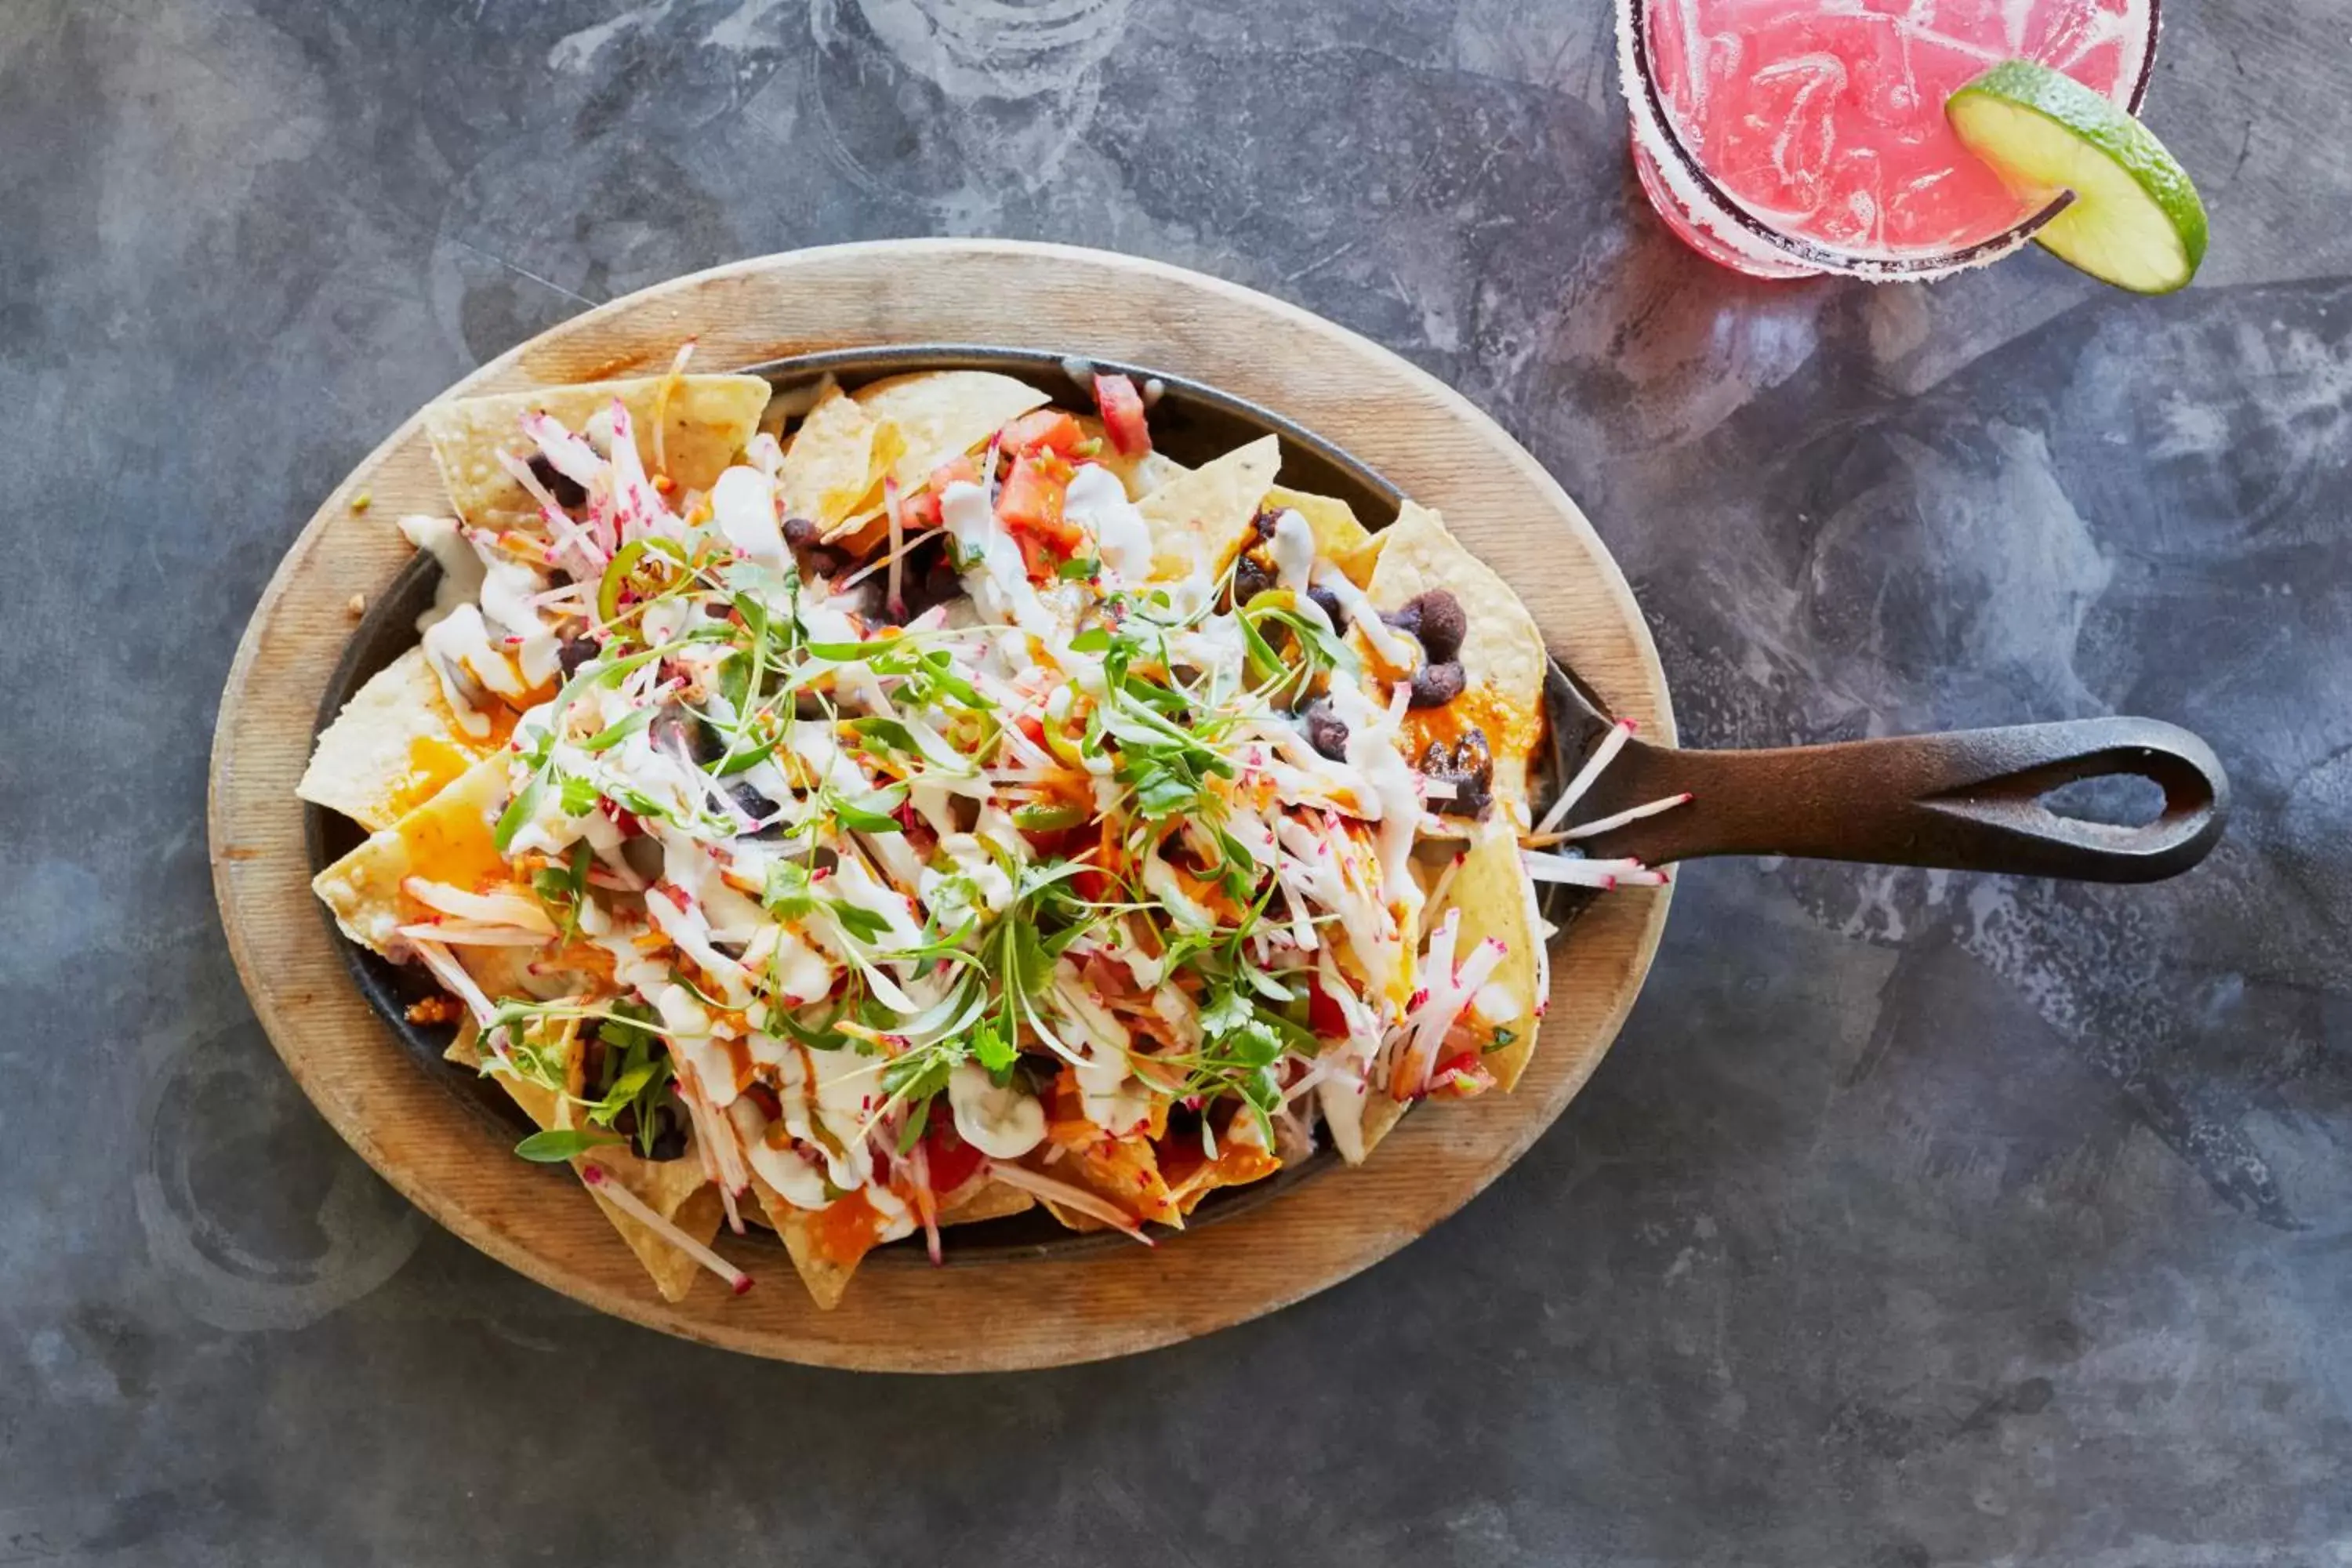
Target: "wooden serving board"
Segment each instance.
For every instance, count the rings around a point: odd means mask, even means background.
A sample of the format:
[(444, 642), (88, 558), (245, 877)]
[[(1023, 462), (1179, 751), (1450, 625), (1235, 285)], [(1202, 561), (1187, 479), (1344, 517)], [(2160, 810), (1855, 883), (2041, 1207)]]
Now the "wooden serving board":
[[(1614, 1037), (1650, 966), (1671, 889), (1621, 891), (1599, 901), (1557, 944), (1539, 1050), (1516, 1094), (1416, 1109), (1363, 1168), (1323, 1175), (1250, 1212), (1168, 1243), (1055, 1260), (1005, 1259), (950, 1268), (868, 1267), (835, 1313), (815, 1310), (776, 1247), (722, 1243), (762, 1279), (740, 1299), (705, 1279), (683, 1304), (667, 1305), (581, 1188), (523, 1163), (402, 1050), (350, 982), (313, 896), (295, 785), (306, 764), (325, 682), (354, 626), (350, 600), (381, 591), (411, 556), (393, 521), (405, 512), (446, 510), (418, 419), (409, 419), (336, 488), (305, 526), (268, 585), (239, 647), (221, 705), (210, 777), (210, 845), (216, 894), (234, 957), (261, 1022), (305, 1092), (352, 1148), (426, 1214), (493, 1257), (587, 1305), (698, 1342), (802, 1363), (902, 1372), (1004, 1370), (1082, 1362), (1157, 1347), (1239, 1322), (1320, 1290), (1388, 1256), (1463, 1205), (1522, 1152), (1582, 1085)], [(1556, 653), (1614, 710), (1671, 743), (1672, 710), (1654, 647), (1622, 574), (1577, 507), (1530, 456), (1467, 401), (1403, 360), (1314, 315), (1236, 286), (1149, 261), (1090, 250), (1008, 242), (918, 239), (774, 255), (684, 278), (605, 305), (530, 340), (449, 390), (454, 396), (664, 370), (682, 339), (697, 338), (696, 370), (721, 370), (822, 350), (900, 342), (1037, 346), (1153, 365), (1266, 405), (1347, 448), (1426, 505), (1518, 589)]]

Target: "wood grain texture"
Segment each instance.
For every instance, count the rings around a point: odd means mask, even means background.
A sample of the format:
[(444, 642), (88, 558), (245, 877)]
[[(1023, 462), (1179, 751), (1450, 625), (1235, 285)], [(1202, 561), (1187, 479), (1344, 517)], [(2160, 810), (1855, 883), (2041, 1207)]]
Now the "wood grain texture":
[[(1356, 1273), (1423, 1234), (1485, 1187), (1556, 1118), (1612, 1042), (1650, 965), (1671, 890), (1622, 892), (1598, 903), (1558, 946), (1540, 1047), (1516, 1095), (1416, 1110), (1364, 1168), (1330, 1173), (1256, 1210), (1167, 1245), (1055, 1261), (994, 1261), (936, 1270), (888, 1258), (868, 1264), (838, 1312), (818, 1313), (772, 1247), (722, 1245), (761, 1277), (742, 1299), (705, 1279), (683, 1304), (666, 1306), (576, 1182), (521, 1162), (407, 1058), (350, 984), (311, 894), (295, 785), (306, 763), (323, 687), (352, 629), (351, 595), (377, 593), (410, 557), (394, 519), (446, 507), (417, 418), (411, 418), (338, 486), (306, 525), (266, 589), (237, 651), (220, 709), (210, 780), (210, 847), (216, 895), (234, 958), (262, 1024), (305, 1092), (352, 1148), (422, 1210), (494, 1258), (592, 1306), (698, 1342), (815, 1364), (906, 1371), (1005, 1370), (1082, 1362), (1167, 1344), (1265, 1313)], [(1623, 578), (1578, 509), (1535, 460), (1464, 398), (1400, 358), (1319, 318), (1239, 287), (1138, 258), (1038, 244), (938, 240), (845, 246), (768, 257), (681, 279), (602, 307), (528, 342), (449, 390), (457, 395), (662, 370), (683, 338), (698, 339), (696, 369), (719, 370), (818, 350), (894, 342), (1003, 343), (1118, 357), (1197, 378), (1270, 407), (1341, 445), (1425, 503), (1519, 591), (1554, 648), (1612, 708), (1670, 744), (1674, 721), (1656, 651)]]

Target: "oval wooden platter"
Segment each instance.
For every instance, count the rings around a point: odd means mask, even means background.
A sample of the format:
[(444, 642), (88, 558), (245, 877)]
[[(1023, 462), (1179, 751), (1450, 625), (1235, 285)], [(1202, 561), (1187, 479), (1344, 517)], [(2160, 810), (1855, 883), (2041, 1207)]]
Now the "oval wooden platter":
[[(313, 896), (295, 785), (306, 763), (324, 686), (354, 625), (351, 598), (380, 592), (411, 557), (394, 519), (446, 508), (419, 421), (413, 416), (337, 487), (301, 531), (266, 589), (240, 645), (221, 704), (210, 774), (210, 847), (217, 900), (235, 961), (260, 1020), (297, 1080), (339, 1133), (392, 1184), (431, 1216), (492, 1257), (591, 1306), (683, 1337), (754, 1354), (848, 1368), (928, 1372), (1006, 1370), (1083, 1362), (1158, 1347), (1250, 1319), (1319, 1290), (1388, 1256), (1454, 1212), (1510, 1164), (1579, 1090), (1614, 1037), (1648, 970), (1672, 889), (1622, 891), (1597, 902), (1557, 943), (1540, 1046), (1516, 1094), (1417, 1109), (1364, 1166), (1307, 1182), (1273, 1202), (1160, 1247), (945, 1268), (868, 1267), (836, 1312), (815, 1310), (773, 1244), (722, 1242), (761, 1282), (740, 1299), (706, 1279), (682, 1304), (666, 1305), (583, 1191), (523, 1162), (399, 1048), (350, 981)], [(1033, 345), (1156, 365), (1257, 402), (1345, 447), (1426, 505), (1518, 589), (1557, 654), (1616, 711), (1671, 743), (1674, 718), (1655, 649), (1622, 575), (1577, 507), (1528, 453), (1464, 398), (1397, 356), (1312, 314), (1234, 285), (1136, 258), (1012, 241), (912, 240), (836, 247), (758, 258), (680, 279), (601, 307), (528, 342), (448, 390), (455, 396), (662, 371), (683, 339), (697, 338), (696, 370), (720, 370), (833, 348), (917, 342)]]

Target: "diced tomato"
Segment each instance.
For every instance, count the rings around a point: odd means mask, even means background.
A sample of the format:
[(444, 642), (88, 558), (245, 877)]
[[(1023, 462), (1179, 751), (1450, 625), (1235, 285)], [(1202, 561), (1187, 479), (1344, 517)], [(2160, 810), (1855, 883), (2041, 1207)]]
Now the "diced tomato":
[(948, 1194), (970, 1180), (979, 1170), (983, 1158), (981, 1151), (962, 1139), (954, 1126), (951, 1111), (942, 1099), (934, 1100), (922, 1140), (929, 1168), (929, 1178), (934, 1193)]
[(970, 457), (961, 455), (933, 469), (924, 488), (905, 500), (901, 507), (902, 524), (910, 531), (939, 527), (941, 521), (941, 500), (945, 489), (953, 482), (979, 484), (978, 470)]
[(1057, 861), (1069, 858), (1076, 850), (1085, 847), (1096, 836), (1090, 826), (1081, 826), (1076, 827), (1062, 827), (1036, 830), (1024, 830), (1022, 835), (1044, 861)]
[(1475, 1051), (1463, 1051), (1440, 1062), (1431, 1075), (1429, 1093), (1433, 1099), (1464, 1099), (1473, 1097), (1494, 1087), (1495, 1079)]
[(1087, 436), (1075, 416), (1060, 409), (1044, 408), (1021, 416), (1005, 425), (999, 437), (1003, 449), (1016, 455), (1048, 450), (1066, 458), (1073, 458)]
[(1150, 451), (1151, 446), (1142, 397), (1131, 378), (1124, 374), (1097, 374), (1094, 380), (1094, 392), (1108, 439), (1114, 450), (1121, 456), (1137, 457)]
[(1021, 545), (1029, 575), (1040, 579), (1052, 575), (1058, 559), (1066, 559), (1085, 546), (1084, 531), (1063, 517), (1063, 500), (1073, 471), (1067, 462), (1047, 451), (1019, 456), (998, 495), (996, 516)]
[(1066, 534), (1075, 542), (1079, 536), (1076, 529), (1063, 519), (1063, 501), (1073, 469), (1066, 461), (1050, 453), (1030, 453), (1017, 458), (999, 494), (996, 508), (998, 518), (1010, 528), (1038, 532), (1053, 540)]
[(1308, 994), (1308, 1026), (1318, 1038), (1338, 1039), (1346, 1037), (1349, 1032), (1345, 1015), (1339, 1002), (1326, 992), (1319, 984), (1310, 983)]
[(1107, 901), (1110, 892), (1109, 879), (1103, 871), (1091, 864), (1087, 864), (1072, 875), (1070, 881), (1072, 889), (1079, 899), (1090, 902)]
[(1044, 725), (1041, 718), (1034, 713), (1021, 715), (1016, 721), (1016, 726), (1026, 738), (1042, 750), (1045, 744)]

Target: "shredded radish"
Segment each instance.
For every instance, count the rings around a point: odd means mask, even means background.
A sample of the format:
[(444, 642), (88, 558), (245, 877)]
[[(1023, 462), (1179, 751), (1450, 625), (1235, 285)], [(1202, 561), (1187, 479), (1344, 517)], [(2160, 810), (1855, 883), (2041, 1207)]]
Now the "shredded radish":
[(488, 925), (516, 927), (549, 937), (556, 935), (557, 927), (535, 900), (517, 893), (478, 894), (421, 877), (404, 878), (402, 891), (435, 911)]
[(1618, 813), (1569, 828), (1560, 836), (1563, 841), (1573, 841), (1598, 836), (1633, 822), (1657, 816), (1691, 802), (1695, 796), (1686, 792), (1625, 809)]
[(1083, 1188), (1034, 1173), (1024, 1167), (1005, 1162), (989, 1161), (986, 1167), (995, 1178), (1037, 1197), (1097, 1218), (1148, 1247), (1156, 1245), (1139, 1222), (1106, 1200)]
[[(861, 584), (877, 572), (888, 570), (895, 573), (905, 553), (915, 546), (943, 532), (942, 529), (931, 528), (908, 534), (882, 558), (870, 562), (838, 579), (834, 585), (836, 594), (845, 594)], [(906, 630), (914, 630), (911, 624)]]
[(688, 338), (678, 347), (667, 372), (657, 387), (653, 413), (654, 426), (653, 444), (656, 472), (667, 475), (666, 430), (669, 403), (691, 357), (696, 345), (696, 339)]
[(580, 1173), (584, 1184), (728, 1283), (734, 1294), (741, 1295), (754, 1284), (751, 1277), (738, 1268), (646, 1204), (613, 1177), (592, 1158), (583, 1161)]
[(885, 477), (884, 485), (885, 506), (887, 521), (887, 574), (885, 604), (893, 620), (902, 622), (906, 617), (902, 591), (904, 531), (900, 489), (895, 478)]
[(763, 430), (753, 436), (745, 447), (745, 455), (750, 463), (772, 480), (776, 478), (782, 465), (783, 456), (781, 445), (774, 435)]
[(418, 957), (446, 989), (464, 1002), (479, 1024), (487, 1029), (495, 1016), (497, 1009), (467, 971), (439, 942), (432, 940), (412, 940), (411, 945)]
[(1425, 900), (1425, 908), (1433, 911), (1443, 908), (1444, 900), (1454, 878), (1466, 859), (1466, 853), (1456, 852), (1438, 875), (1431, 888)]
[(932, 1264), (937, 1267), (944, 1261), (938, 1216), (937, 1194), (930, 1184), (927, 1150), (919, 1139), (902, 1163), (914, 1190), (913, 1202), (924, 1234), (927, 1252)]
[(1604, 736), (1536, 826), (1536, 833), (1549, 833), (1557, 827), (1627, 742), (1637, 727), (1632, 720), (1619, 720)]
[[(1440, 1045), (1480, 988), (1484, 986), (1508, 950), (1498, 939), (1489, 938), (1481, 941), (1456, 970), (1435, 963), (1436, 942), (1433, 940), (1429, 997), (1423, 1006), (1410, 1049), (1398, 1075), (1410, 1093), (1426, 1092)], [(1449, 911), (1449, 926), (1458, 911)]]
[(548, 945), (549, 936), (508, 926), (479, 926), (465, 922), (425, 922), (396, 927), (397, 933), (410, 942), (425, 941), (450, 946), (503, 946), (541, 948)]
[(698, 1141), (707, 1139), (721, 1194), (732, 1226), (740, 1235), (742, 1229), (730, 1197), (750, 1185), (751, 1174), (738, 1132), (730, 1118), (722, 1114), (709, 1098), (691, 1065), (680, 1060), (674, 1070), (680, 1095), (696, 1121)]
[(635, 523), (643, 533), (668, 533), (676, 521), (653, 488), (636, 447), (633, 423), (624, 404), (616, 396), (611, 409), (613, 437), (610, 464), (614, 484), (615, 498), (623, 521)]
[(550, 415), (535, 411), (521, 417), (522, 432), (530, 437), (556, 470), (584, 489), (592, 489), (607, 469), (605, 461), (587, 440), (567, 430)]
[(1605, 889), (1616, 887), (1622, 879), (1636, 875), (1645, 869), (1639, 861), (1628, 858), (1606, 859), (1574, 858), (1549, 853), (1522, 850), (1521, 858), (1530, 876), (1538, 881)]
[(501, 448), (496, 451), (496, 458), (503, 469), (530, 496), (551, 525), (566, 518), (562, 509), (524, 460), (511, 452)]

